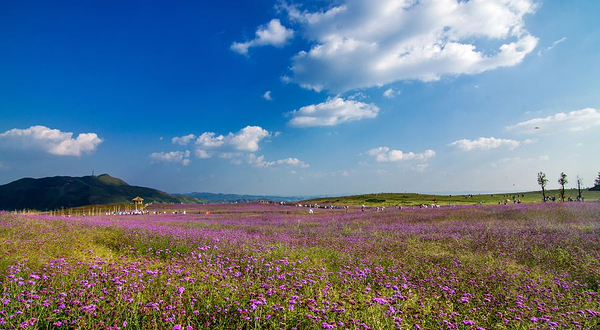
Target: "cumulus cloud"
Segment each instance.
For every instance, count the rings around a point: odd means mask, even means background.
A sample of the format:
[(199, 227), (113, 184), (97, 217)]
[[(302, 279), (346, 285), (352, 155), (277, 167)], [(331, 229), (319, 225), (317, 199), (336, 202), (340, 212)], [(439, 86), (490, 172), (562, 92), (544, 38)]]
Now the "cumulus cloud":
[(197, 146), (205, 149), (228, 148), (243, 151), (254, 152), (259, 149), (259, 142), (271, 135), (270, 132), (258, 126), (248, 126), (235, 133), (230, 132), (228, 135), (217, 135), (213, 132), (205, 132), (198, 137), (195, 143)]
[(292, 167), (307, 168), (310, 166), (302, 161), (296, 158), (287, 158), (274, 161), (266, 161), (264, 155), (258, 156), (254, 154), (249, 154), (247, 157), (248, 164), (249, 164), (255, 167), (262, 168), (273, 167), (279, 165), (283, 165)]
[[(490, 137), (489, 138), (481, 137), (475, 140), (462, 139), (455, 141), (449, 144), (449, 146), (456, 147), (464, 151), (481, 150), (488, 150), (500, 148), (506, 148), (510, 150), (514, 149), (520, 146), (522, 142), (515, 140)], [(527, 140), (523, 143), (532, 143), (536, 141), (531, 140)]]
[(225, 142), (225, 136), (222, 135), (216, 136), (216, 133), (212, 132), (205, 132), (200, 135), (196, 141), (196, 145), (200, 145), (206, 148), (211, 148), (218, 147), (222, 146)]
[(156, 152), (151, 154), (150, 157), (152, 161), (159, 162), (180, 163), (184, 166), (190, 165), (190, 150), (185, 151), (181, 151), (161, 152)]
[(96, 133), (82, 133), (73, 138), (73, 132), (63, 132), (57, 129), (53, 129), (43, 126), (32, 126), (26, 129), (12, 129), (0, 134), (0, 141), (10, 147), (24, 149), (41, 150), (54, 155), (67, 156), (80, 156), (84, 153), (95, 151), (97, 146), (104, 141), (98, 137)]
[[(287, 12), (289, 19), (300, 26), (304, 35), (313, 45), (310, 49), (300, 52), (292, 58), (290, 79), (305, 88), (317, 90), (325, 89), (335, 93), (381, 85), (403, 80), (435, 81), (446, 75), (476, 74), (497, 68), (517, 65), (536, 47), (538, 40), (525, 29), (524, 16), (535, 12), (536, 4), (534, 0), (476, 0), (472, 1), (452, 0), (423, 1), (405, 0), (346, 0), (327, 10), (315, 11), (302, 10), (299, 6), (283, 4), (281, 8)], [(240, 46), (242, 52), (248, 49)]]
[[(193, 133), (182, 137), (176, 137), (172, 139), (173, 143), (183, 145), (187, 145), (195, 138), (193, 154), (200, 159), (206, 159), (214, 157), (228, 160), (232, 163), (238, 165), (246, 163), (259, 168), (267, 168), (279, 166), (283, 166), (301, 168), (306, 168), (310, 166), (297, 158), (289, 158), (267, 161), (263, 155), (258, 156), (253, 153), (260, 149), (259, 143), (270, 136), (279, 136), (279, 132), (272, 133), (258, 126), (247, 126), (234, 133), (231, 132), (226, 135), (219, 135), (213, 132), (205, 132), (196, 137)], [(151, 159), (155, 161), (177, 163), (183, 164), (184, 166), (190, 163), (190, 151), (181, 151), (163, 152), (151, 154)]]
[(262, 96), (265, 100), (270, 101), (272, 100), (271, 91), (266, 91)]
[(435, 156), (435, 151), (429, 149), (421, 153), (415, 153), (411, 152), (405, 153), (400, 150), (394, 150), (384, 146), (383, 147), (374, 148), (366, 152), (369, 156), (374, 157), (377, 162), (385, 163), (386, 162), (393, 162), (416, 161), (426, 161), (431, 158)]
[(230, 133), (227, 138), (227, 142), (233, 146), (235, 150), (248, 151), (253, 152), (259, 149), (258, 143), (265, 138), (269, 137), (270, 133), (266, 130), (258, 126), (247, 126), (234, 134)]
[(193, 134), (190, 134), (185, 136), (179, 137), (174, 137), (172, 138), (172, 142), (173, 144), (186, 145), (188, 144), (196, 138), (197, 137)]
[(552, 134), (566, 131), (571, 132), (577, 132), (600, 126), (600, 111), (592, 108), (587, 108), (580, 110), (572, 111), (567, 113), (563, 112), (553, 115), (545, 117), (534, 118), (529, 120), (520, 122), (506, 128), (509, 131), (527, 134)]
[(375, 118), (380, 110), (376, 105), (364, 103), (354, 100), (345, 100), (339, 97), (331, 98), (324, 102), (314, 105), (304, 106), (297, 110), (291, 112), (292, 118), (289, 122), (290, 126), (299, 127), (332, 126), (347, 122), (360, 120), (368, 118)]
[(293, 29), (289, 29), (282, 25), (279, 19), (273, 19), (266, 25), (260, 26), (255, 33), (256, 37), (252, 40), (244, 42), (235, 42), (230, 46), (231, 50), (243, 55), (247, 55), (250, 47), (270, 45), (277, 47), (281, 47), (286, 44), (287, 41), (293, 37), (294, 33)]

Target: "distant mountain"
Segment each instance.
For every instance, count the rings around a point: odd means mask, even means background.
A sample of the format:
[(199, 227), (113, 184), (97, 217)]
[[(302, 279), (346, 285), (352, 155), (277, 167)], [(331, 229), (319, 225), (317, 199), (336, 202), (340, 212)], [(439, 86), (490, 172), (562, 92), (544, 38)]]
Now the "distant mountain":
[(252, 195), (225, 194), (221, 193), (195, 192), (184, 194), (178, 194), (175, 196), (186, 196), (190, 197), (197, 198), (208, 201), (212, 203), (220, 203), (243, 202), (249, 202), (261, 200), (278, 201), (292, 202), (299, 201), (305, 199), (311, 198), (315, 198), (315, 196), (274, 196)]
[(48, 210), (98, 204), (128, 203), (136, 196), (143, 198), (145, 203), (151, 202), (166, 203), (195, 203), (206, 202), (197, 198), (185, 196), (174, 196), (155, 189), (129, 185), (124, 181), (106, 174), (96, 176), (88, 176), (78, 177), (60, 176), (35, 179), (31, 178), (25, 178), (0, 186), (0, 210), (16, 210), (25, 209)]

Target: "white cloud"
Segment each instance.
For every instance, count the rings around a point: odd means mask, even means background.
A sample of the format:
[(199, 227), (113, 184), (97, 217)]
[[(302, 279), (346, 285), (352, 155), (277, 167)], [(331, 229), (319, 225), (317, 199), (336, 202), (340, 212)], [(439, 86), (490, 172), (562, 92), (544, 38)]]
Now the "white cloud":
[(197, 137), (193, 134), (190, 134), (185, 136), (179, 137), (173, 137), (172, 139), (172, 143), (174, 144), (178, 144), (183, 146), (188, 144)]
[(200, 149), (196, 149), (194, 152), (197, 158), (203, 159), (207, 159), (212, 157), (211, 156), (207, 151)]
[(373, 104), (369, 104), (353, 100), (345, 100), (339, 97), (331, 98), (324, 102), (314, 105), (310, 105), (302, 107), (298, 110), (292, 111), (291, 114), (293, 117), (289, 122), (290, 126), (301, 127), (328, 126), (332, 126), (347, 122), (360, 120), (368, 118), (375, 118), (379, 112), (379, 108)]
[(275, 162), (279, 165), (286, 165), (296, 167), (307, 168), (310, 166), (297, 158), (286, 158), (284, 159), (278, 160)]
[(366, 152), (368, 155), (374, 157), (377, 162), (392, 162), (415, 161), (426, 161), (431, 158), (435, 156), (435, 151), (429, 149), (421, 153), (415, 153), (411, 152), (405, 153), (400, 150), (394, 150), (384, 146), (383, 147), (374, 148)]
[(153, 161), (161, 162), (165, 162), (180, 163), (184, 166), (190, 165), (190, 150), (184, 151), (177, 151), (165, 152), (156, 152), (151, 154), (150, 157)]
[(404, 0), (346, 0), (340, 5), (325, 11), (310, 12), (300, 10), (298, 6), (282, 4), (282, 8), (287, 11), (289, 18), (301, 26), (305, 36), (313, 45), (311, 49), (300, 52), (292, 58), (291, 80), (305, 88), (317, 90), (325, 89), (336, 93), (361, 88), (383, 85), (402, 80), (436, 81), (445, 75), (475, 74), (501, 67), (510, 67), (518, 64), (536, 47), (538, 39), (528, 33), (524, 26), (524, 16), (535, 12), (536, 2), (532, 0), (475, 0), (471, 1), (453, 0), (422, 1)]
[(274, 166), (277, 163), (273, 161), (266, 161), (264, 155), (258, 156), (254, 154), (249, 154), (247, 158), (248, 160), (248, 164), (249, 164), (255, 167), (263, 168), (270, 167)]
[(384, 90), (383, 96), (389, 99), (393, 98), (401, 93), (400, 90), (396, 91), (394, 89), (390, 88), (385, 91)]
[(551, 50), (559, 44), (567, 40), (567, 38), (566, 37), (562, 37), (562, 38), (555, 41), (549, 46), (543, 50), (539, 50), (537, 54), (539, 56), (541, 56), (543, 53)]
[[(216, 157), (229, 160), (233, 164), (240, 165), (246, 163), (256, 167), (263, 168), (279, 166), (284, 166), (302, 168), (306, 168), (310, 166), (297, 158), (288, 158), (271, 161), (267, 161), (263, 155), (258, 156), (253, 153), (260, 149), (259, 143), (267, 137), (280, 135), (280, 132), (272, 133), (258, 126), (246, 126), (235, 133), (231, 132), (226, 135), (218, 135), (213, 132), (205, 132), (196, 137), (194, 155), (200, 159), (206, 159)], [(187, 166), (190, 162), (190, 151), (178, 151), (155, 153), (151, 154), (152, 161), (181, 163)], [(191, 134), (186, 136), (174, 138), (173, 143), (184, 145), (188, 144), (195, 136)]]
[(256, 152), (259, 148), (259, 142), (271, 135), (268, 131), (258, 126), (248, 126), (235, 133), (230, 132), (227, 136), (221, 135), (217, 135), (213, 132), (206, 132), (200, 135), (196, 141), (196, 145), (205, 148), (217, 148), (226, 147), (241, 151)]
[[(496, 138), (493, 137), (487, 138), (482, 137), (475, 140), (462, 139), (453, 142), (448, 145), (451, 146), (456, 147), (464, 151), (481, 150), (488, 150), (500, 148), (504, 147), (510, 150), (514, 149), (520, 146), (521, 142), (517, 140)], [(526, 144), (527, 143), (533, 143), (533, 140), (527, 140)]]
[(347, 95), (347, 99), (352, 100), (363, 100), (369, 97), (364, 93), (360, 92), (358, 92), (348, 96)]
[(587, 108), (580, 110), (572, 111), (567, 113), (563, 112), (550, 116), (536, 118), (521, 122), (507, 127), (507, 130), (519, 133), (532, 134), (550, 134), (564, 132), (574, 132), (583, 131), (591, 128), (600, 126), (600, 111), (592, 108)]
[(225, 142), (225, 137), (222, 135), (216, 136), (215, 132), (206, 132), (202, 134), (201, 134), (196, 141), (196, 144), (202, 146), (206, 148), (211, 148), (218, 147), (222, 146)]
[(63, 132), (57, 129), (53, 129), (43, 126), (32, 126), (26, 129), (12, 129), (0, 134), (0, 140), (6, 143), (9, 147), (25, 149), (42, 150), (51, 154), (65, 156), (80, 156), (84, 153), (95, 151), (97, 146), (104, 141), (98, 137), (96, 133), (82, 133), (73, 138), (73, 132)]
[(230, 159), (232, 163), (241, 165), (242, 161), (238, 159), (243, 156), (243, 152), (254, 152), (260, 149), (259, 143), (266, 138), (272, 136), (270, 132), (258, 126), (248, 126), (235, 133), (231, 132), (226, 135), (218, 135), (213, 132), (205, 132), (199, 135), (195, 143), (196, 149), (193, 151), (196, 157), (202, 159), (207, 159), (215, 155), (219, 158), (226, 159)]
[(310, 166), (302, 161), (296, 158), (287, 158), (274, 161), (266, 161), (264, 155), (258, 156), (254, 154), (249, 154), (247, 157), (248, 164), (253, 165), (251, 166), (262, 168), (273, 167), (279, 165), (283, 165), (292, 167), (307, 168)]
[(289, 29), (282, 25), (279, 19), (273, 19), (266, 25), (260, 26), (255, 33), (256, 37), (252, 40), (244, 42), (234, 42), (230, 48), (234, 51), (243, 55), (247, 55), (250, 47), (270, 45), (277, 47), (281, 47), (286, 44), (287, 41), (293, 37), (294, 33), (293, 29)]
[(258, 143), (265, 138), (270, 136), (270, 133), (266, 130), (258, 126), (247, 126), (234, 134), (230, 133), (228, 136), (228, 141), (236, 150), (247, 151), (253, 152), (259, 149)]
[(262, 96), (265, 100), (270, 101), (272, 100), (271, 91), (266, 91)]

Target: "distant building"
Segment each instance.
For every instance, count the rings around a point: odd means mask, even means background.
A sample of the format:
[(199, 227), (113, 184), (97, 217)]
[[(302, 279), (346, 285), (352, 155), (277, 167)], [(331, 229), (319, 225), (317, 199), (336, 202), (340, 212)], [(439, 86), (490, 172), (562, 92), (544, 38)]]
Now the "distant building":
[(135, 205), (137, 211), (139, 205), (140, 208), (143, 208), (143, 199), (140, 197), (138, 196), (132, 199), (134, 205)]

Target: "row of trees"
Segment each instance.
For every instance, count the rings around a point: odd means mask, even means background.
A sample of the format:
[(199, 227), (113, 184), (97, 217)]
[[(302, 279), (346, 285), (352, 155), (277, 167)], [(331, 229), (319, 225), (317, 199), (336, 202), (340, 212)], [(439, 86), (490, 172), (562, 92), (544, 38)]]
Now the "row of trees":
[[(565, 198), (565, 185), (569, 182), (567, 176), (564, 172), (561, 172), (559, 177), (558, 182), (561, 187), (559, 191), (561, 201), (564, 202)], [(540, 171), (537, 176), (537, 183), (541, 186), (542, 190), (543, 198), (543, 202), (546, 202), (545, 188), (548, 182), (547, 176), (544, 172)], [(577, 175), (578, 199), (578, 200), (582, 200), (581, 191), (582, 179)], [(600, 173), (596, 181), (596, 185), (600, 184)]]

